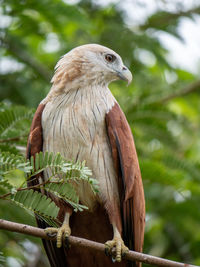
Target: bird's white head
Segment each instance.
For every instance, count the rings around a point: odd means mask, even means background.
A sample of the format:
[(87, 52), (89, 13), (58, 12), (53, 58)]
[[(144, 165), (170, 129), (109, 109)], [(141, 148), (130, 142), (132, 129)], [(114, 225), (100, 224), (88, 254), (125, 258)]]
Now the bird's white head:
[(69, 88), (74, 89), (81, 83), (85, 86), (85, 82), (87, 85), (96, 84), (103, 84), (108, 85), (112, 81), (120, 79), (124, 80), (128, 82), (128, 85), (132, 80), (132, 75), (128, 68), (124, 66), (121, 57), (117, 53), (110, 49), (106, 47), (100, 45), (94, 44), (88, 44), (86, 45), (80, 46), (73, 49), (59, 60), (56, 66), (56, 70), (55, 74), (52, 79), (53, 87), (57, 90), (69, 90)]

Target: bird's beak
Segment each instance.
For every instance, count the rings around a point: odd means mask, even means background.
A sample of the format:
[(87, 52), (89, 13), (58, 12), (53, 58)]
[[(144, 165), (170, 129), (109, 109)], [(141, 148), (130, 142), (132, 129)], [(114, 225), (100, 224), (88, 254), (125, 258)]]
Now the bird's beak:
[(117, 75), (119, 78), (128, 82), (128, 86), (131, 82), (132, 80), (132, 74), (128, 68), (124, 66), (121, 71), (117, 71)]

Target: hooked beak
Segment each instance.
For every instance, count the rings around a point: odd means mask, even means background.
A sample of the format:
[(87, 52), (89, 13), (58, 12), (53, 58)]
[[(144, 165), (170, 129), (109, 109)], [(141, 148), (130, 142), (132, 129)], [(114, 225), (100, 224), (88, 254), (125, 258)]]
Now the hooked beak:
[(128, 82), (127, 86), (128, 85), (131, 83), (132, 79), (132, 74), (128, 68), (124, 66), (122, 69), (122, 71), (117, 71), (117, 76), (122, 80), (124, 80)]

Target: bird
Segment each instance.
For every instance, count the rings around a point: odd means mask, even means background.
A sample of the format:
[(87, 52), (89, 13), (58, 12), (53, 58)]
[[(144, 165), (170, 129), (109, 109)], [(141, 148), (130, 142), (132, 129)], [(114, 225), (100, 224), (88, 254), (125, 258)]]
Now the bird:
[[(133, 80), (130, 70), (124, 65), (120, 56), (110, 48), (97, 44), (85, 44), (72, 49), (61, 58), (56, 65), (55, 72), (51, 81), (52, 85), (48, 95), (40, 102), (33, 119), (27, 145), (27, 159), (41, 151), (46, 151), (55, 153), (59, 152), (66, 160), (85, 161), (87, 166), (92, 172), (93, 177), (98, 181), (99, 189), (96, 195), (88, 184), (82, 181), (77, 188), (80, 203), (87, 206), (88, 210), (76, 213), (67, 203), (52, 194), (52, 199), (59, 208), (58, 216), (61, 223), (59, 228), (50, 227), (42, 220), (37, 220), (38, 226), (45, 229), (46, 234), (56, 233), (58, 241), (43, 240), (43, 244), (50, 263), (51, 267), (102, 266), (141, 266), (141, 263), (127, 261), (122, 258), (130, 249), (139, 252), (143, 250), (145, 219), (145, 203), (142, 179), (137, 154), (132, 133), (126, 118), (117, 101), (107, 86), (115, 80), (123, 80), (129, 83)], [(105, 249), (107, 256), (99, 252), (93, 252), (83, 248), (74, 247), (68, 250), (64, 245), (62, 240), (72, 235), (100, 242), (105, 244)], [(47, 181), (49, 174), (47, 169), (30, 184), (39, 183), (40, 179)], [(113, 248), (116, 253), (113, 255)]]

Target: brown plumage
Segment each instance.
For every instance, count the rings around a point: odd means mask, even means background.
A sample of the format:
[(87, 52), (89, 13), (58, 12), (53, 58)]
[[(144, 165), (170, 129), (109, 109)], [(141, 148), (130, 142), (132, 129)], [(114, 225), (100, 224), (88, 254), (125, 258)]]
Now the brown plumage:
[[(89, 211), (78, 213), (73, 213), (71, 208), (63, 201), (54, 196), (50, 196), (60, 208), (59, 218), (66, 233), (104, 243), (109, 240), (114, 239), (106, 243), (106, 248), (110, 251), (114, 245), (117, 250), (116, 260), (121, 262), (113, 263), (110, 257), (97, 253), (90, 252), (85, 249), (75, 248), (67, 250), (63, 247), (57, 248), (55, 242), (43, 240), (46, 252), (52, 267), (77, 266), (140, 266), (140, 263), (130, 263), (121, 259), (121, 254), (127, 250), (122, 240), (123, 239), (127, 247), (142, 252), (144, 233), (145, 207), (142, 181), (135, 147), (131, 131), (126, 119), (117, 102), (107, 87), (108, 83), (119, 78), (131, 81), (131, 74), (123, 64), (121, 58), (113, 51), (105, 47), (97, 45), (87, 45), (76, 48), (64, 56), (58, 63), (56, 67), (56, 72), (52, 80), (53, 84), (50, 92), (38, 107), (33, 120), (29, 137), (27, 149), (27, 158), (40, 151), (60, 152), (68, 160), (74, 159), (80, 161), (86, 160), (86, 164), (92, 171), (94, 176), (99, 182), (100, 192), (95, 196), (86, 184), (81, 184), (78, 190), (81, 202), (89, 207)], [(38, 226), (45, 229), (47, 226), (44, 222), (38, 220)], [(40, 177), (44, 180), (48, 178), (48, 170)], [(71, 232), (69, 226), (69, 217), (70, 217)]]
[(126, 244), (131, 248), (137, 251), (142, 251), (143, 243), (144, 232), (145, 216), (145, 207), (143, 187), (139, 165), (135, 147), (131, 131), (127, 121), (124, 114), (117, 103), (106, 116), (106, 121), (108, 132), (109, 139), (111, 144), (112, 154), (115, 165), (115, 169), (117, 170), (118, 178), (119, 182), (120, 198), (122, 212), (123, 232), (123, 236)]

